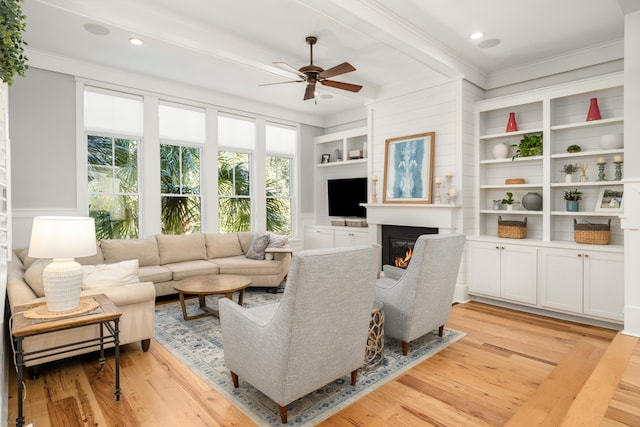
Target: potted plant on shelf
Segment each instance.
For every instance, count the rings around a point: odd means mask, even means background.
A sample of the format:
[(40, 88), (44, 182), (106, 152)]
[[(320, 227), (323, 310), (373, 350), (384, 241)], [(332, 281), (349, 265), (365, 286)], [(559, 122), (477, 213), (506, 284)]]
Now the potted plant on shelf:
[(569, 190), (565, 191), (564, 196), (565, 201), (566, 199), (566, 210), (570, 212), (577, 212), (579, 209), (579, 202), (581, 199), (582, 192), (577, 189), (573, 190)]
[(571, 146), (567, 147), (566, 151), (570, 153), (576, 153), (581, 151), (581, 147), (578, 145), (569, 145)]
[(512, 211), (513, 209), (513, 204), (517, 203), (514, 201), (513, 197), (513, 193), (509, 192), (506, 192), (506, 198), (501, 199), (501, 203), (507, 207), (507, 211)]
[(578, 171), (578, 166), (575, 164), (565, 164), (563, 167), (562, 172), (565, 173), (565, 182), (571, 182), (573, 181), (572, 177), (574, 173)]
[(543, 152), (543, 141), (542, 134), (526, 134), (521, 140), (519, 144), (513, 144), (512, 147), (517, 147), (516, 151), (512, 159), (513, 160), (519, 157), (528, 157), (541, 155)]

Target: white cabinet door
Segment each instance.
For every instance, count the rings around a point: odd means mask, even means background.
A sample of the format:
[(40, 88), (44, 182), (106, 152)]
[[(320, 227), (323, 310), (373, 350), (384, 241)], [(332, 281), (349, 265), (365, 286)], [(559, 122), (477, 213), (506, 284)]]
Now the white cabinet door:
[(304, 249), (334, 248), (334, 232), (329, 229), (316, 228), (310, 227), (306, 227), (304, 235)]
[(501, 297), (510, 300), (532, 304), (536, 304), (537, 300), (537, 248), (533, 247), (514, 245), (500, 245), (501, 261)]
[(541, 248), (539, 252), (539, 278), (541, 306), (565, 311), (583, 313), (583, 253), (577, 250), (546, 248)]
[(368, 237), (368, 233), (364, 232), (342, 231), (336, 230), (334, 233), (334, 241), (335, 247), (346, 247), (360, 245), (369, 243)]
[(583, 258), (584, 262), (584, 313), (596, 316), (623, 321), (624, 294), (624, 256), (620, 253), (597, 252), (593, 251), (585, 251)]
[(468, 254), (467, 258), (468, 280), (469, 292), (489, 296), (500, 297), (500, 283), (501, 279), (500, 258), (500, 245), (496, 243), (468, 242), (467, 247)]

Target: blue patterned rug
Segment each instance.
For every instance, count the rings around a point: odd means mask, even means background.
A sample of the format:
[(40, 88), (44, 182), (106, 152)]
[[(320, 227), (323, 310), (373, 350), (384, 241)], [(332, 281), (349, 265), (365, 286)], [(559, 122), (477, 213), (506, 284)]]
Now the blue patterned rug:
[[(277, 404), (245, 382), (240, 381), (240, 387), (234, 390), (229, 372), (224, 363), (219, 320), (211, 316), (188, 321), (183, 320), (179, 301), (156, 306), (155, 319), (155, 339), (213, 388), (224, 396), (260, 426), (281, 426)], [(385, 337), (384, 364), (373, 370), (359, 370), (356, 387), (352, 387), (348, 376), (337, 380), (316, 391), (288, 405), (288, 426), (312, 426), (327, 418), (367, 394), (453, 343), (465, 336), (465, 333), (445, 328), (444, 337), (438, 337), (437, 330), (418, 340), (412, 342), (408, 356), (403, 358), (399, 342)], [(279, 301), (283, 294), (266, 293), (263, 289), (248, 289), (245, 293), (244, 306), (251, 307)], [(195, 314), (199, 312), (197, 299), (189, 299), (187, 303), (188, 314)], [(207, 297), (207, 304), (215, 308), (217, 297)]]

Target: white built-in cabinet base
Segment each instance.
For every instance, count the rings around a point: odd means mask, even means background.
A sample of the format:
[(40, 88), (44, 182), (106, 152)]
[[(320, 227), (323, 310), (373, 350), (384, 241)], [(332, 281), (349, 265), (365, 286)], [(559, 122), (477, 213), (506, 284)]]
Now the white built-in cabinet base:
[(510, 239), (471, 240), (467, 244), (467, 281), (470, 297), (478, 296), (564, 314), (610, 322), (621, 322), (623, 318), (624, 294), (624, 255), (622, 247), (602, 245), (571, 245), (551, 247), (533, 241)]
[(354, 227), (322, 226), (306, 226), (304, 234), (304, 249), (333, 248), (355, 246), (369, 243), (369, 233), (367, 227), (358, 228)]

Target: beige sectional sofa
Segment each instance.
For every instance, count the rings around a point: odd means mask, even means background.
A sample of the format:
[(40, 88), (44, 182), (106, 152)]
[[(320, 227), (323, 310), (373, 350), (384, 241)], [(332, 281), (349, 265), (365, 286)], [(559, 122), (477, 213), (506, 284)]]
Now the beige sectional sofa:
[[(147, 238), (102, 240), (97, 246), (97, 255), (75, 259), (82, 265), (107, 265), (138, 259), (138, 283), (127, 283), (109, 286), (88, 288), (82, 291), (82, 295), (105, 293), (123, 313), (120, 322), (120, 343), (125, 344), (141, 341), (145, 352), (153, 335), (153, 317), (156, 297), (177, 293), (173, 288), (175, 282), (191, 276), (211, 274), (235, 274), (247, 276), (252, 280), (252, 286), (276, 288), (285, 279), (291, 260), (291, 250), (281, 244), (287, 240), (273, 237), (279, 247), (265, 248), (264, 260), (247, 258), (256, 234), (247, 232), (225, 234), (158, 235)], [(42, 272), (50, 260), (29, 258), (27, 249), (14, 250), (16, 256), (9, 262), (7, 278), (7, 292), (9, 304), (12, 311), (15, 306), (44, 301), (44, 294), (42, 282)], [(92, 337), (98, 334), (97, 327), (87, 327), (70, 331), (25, 339), (24, 346), (27, 352), (55, 343), (70, 342), (71, 336), (76, 340), (81, 336)], [(64, 357), (88, 352), (93, 349), (86, 349), (67, 353)], [(40, 360), (39, 363), (62, 358), (58, 356)]]

